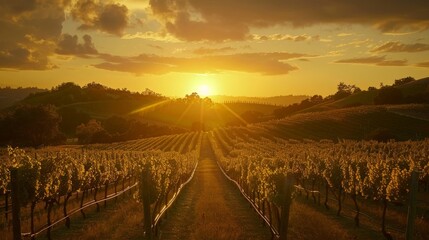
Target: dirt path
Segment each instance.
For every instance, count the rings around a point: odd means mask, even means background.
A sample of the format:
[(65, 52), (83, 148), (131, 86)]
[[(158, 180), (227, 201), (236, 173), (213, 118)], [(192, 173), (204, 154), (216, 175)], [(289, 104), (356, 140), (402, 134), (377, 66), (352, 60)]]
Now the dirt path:
[(268, 228), (262, 226), (262, 222), (252, 210), (249, 205), (236, 188), (223, 176), (214, 159), (212, 150), (208, 141), (207, 137), (204, 137), (201, 152), (201, 159), (193, 180), (186, 187), (171, 210), (167, 219), (160, 229), (160, 238), (165, 240), (172, 239), (207, 239), (227, 239), (231, 240), (238, 239), (270, 239), (271, 235)]

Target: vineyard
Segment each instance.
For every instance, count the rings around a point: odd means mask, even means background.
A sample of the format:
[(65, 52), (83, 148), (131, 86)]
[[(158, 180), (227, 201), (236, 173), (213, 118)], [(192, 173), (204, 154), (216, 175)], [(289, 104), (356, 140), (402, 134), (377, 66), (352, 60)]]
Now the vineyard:
[[(236, 192), (249, 202), (256, 214), (270, 230), (273, 238), (285, 239), (288, 230), (289, 214), (294, 212), (295, 203), (304, 204), (327, 213), (333, 212), (340, 219), (351, 219), (356, 228), (372, 229), (381, 232), (376, 236), (388, 239), (425, 239), (429, 234), (429, 205), (429, 141), (386, 142), (341, 140), (337, 142), (326, 140), (319, 141), (283, 139), (272, 133), (267, 125), (254, 125), (247, 127), (219, 128), (207, 133), (195, 132), (123, 142), (82, 146), (49, 147), (36, 150), (11, 148), (3, 150), (0, 171), (0, 232), (3, 239), (12, 239), (18, 234), (27, 240), (45, 236), (51, 240), (51, 232), (57, 229), (67, 229), (80, 216), (84, 219), (92, 207), (97, 212), (107, 205), (109, 201), (120, 202), (130, 197), (143, 204), (143, 230), (149, 239), (152, 234), (158, 236), (162, 217), (178, 197), (184, 186), (191, 181), (200, 161), (200, 150), (209, 148), (213, 149), (213, 156), (209, 155), (203, 158), (214, 158), (225, 177), (236, 186)], [(20, 219), (17, 225), (12, 216), (19, 209)], [(199, 172), (199, 179), (207, 173)]]
[[(256, 126), (252, 130), (241, 128), (219, 129), (212, 132), (212, 144), (221, 168), (225, 171), (227, 177), (231, 178), (260, 215), (271, 228), (273, 235), (277, 236), (281, 230), (283, 200), (288, 188), (287, 184), (292, 182), (294, 195), (301, 195), (305, 192), (305, 198), (309, 199), (317, 205), (323, 204), (326, 209), (336, 208), (336, 215), (340, 216), (346, 208), (350, 208), (356, 227), (359, 227), (362, 217), (370, 220), (372, 224), (379, 224), (382, 234), (388, 239), (402, 238), (406, 234), (412, 234), (413, 229), (406, 228), (415, 220), (407, 218), (407, 205), (418, 203), (415, 235), (417, 239), (425, 239), (429, 225), (428, 221), (429, 153), (429, 140), (414, 142), (394, 142), (382, 143), (370, 141), (342, 141), (335, 143), (329, 140), (324, 140), (317, 142), (310, 140), (299, 141), (295, 140), (284, 140), (273, 137), (269, 139), (260, 137), (267, 133), (265, 129)], [(410, 194), (413, 187), (418, 187), (415, 191), (414, 196)], [(416, 178), (413, 186), (411, 180), (413, 176)], [(381, 215), (377, 210), (381, 208)], [(389, 215), (388, 210), (394, 212)]]
[[(95, 205), (96, 211), (100, 211), (100, 204), (106, 206), (108, 200), (117, 199), (128, 192), (135, 195), (136, 200), (144, 202), (151, 208), (144, 213), (150, 216), (145, 219), (148, 230), (156, 226), (166, 209), (170, 206), (185, 183), (189, 181), (197, 164), (202, 134), (196, 133), (129, 142), (124, 145), (91, 146), (91, 148), (50, 148), (38, 150), (26, 150), (9, 147), (2, 159), (2, 164), (0, 168), (0, 190), (2, 202), (1, 221), (1, 236), (8, 239), (21, 239), (15, 235), (33, 239), (45, 231), (49, 240), (52, 228), (62, 222), (69, 229), (71, 215), (79, 213), (85, 218), (85, 208)], [(17, 219), (11, 219), (14, 209), (19, 209), (21, 218), (18, 224), (12, 223)], [(14, 203), (21, 207), (15, 208), (11, 207)], [(16, 230), (16, 224), (21, 226)], [(13, 224), (13, 233), (10, 231)]]

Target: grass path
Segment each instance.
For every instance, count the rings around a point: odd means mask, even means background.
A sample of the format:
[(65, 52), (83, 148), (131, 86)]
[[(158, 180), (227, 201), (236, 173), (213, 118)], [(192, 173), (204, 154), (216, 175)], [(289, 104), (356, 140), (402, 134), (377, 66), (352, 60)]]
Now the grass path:
[(193, 180), (186, 187), (177, 200), (167, 219), (160, 229), (160, 238), (165, 240), (174, 239), (228, 239), (232, 240), (237, 239), (270, 239), (271, 235), (267, 227), (262, 226), (262, 222), (252, 210), (249, 205), (239, 192), (222, 174), (214, 159), (212, 150), (206, 137), (203, 140), (201, 152), (201, 159)]

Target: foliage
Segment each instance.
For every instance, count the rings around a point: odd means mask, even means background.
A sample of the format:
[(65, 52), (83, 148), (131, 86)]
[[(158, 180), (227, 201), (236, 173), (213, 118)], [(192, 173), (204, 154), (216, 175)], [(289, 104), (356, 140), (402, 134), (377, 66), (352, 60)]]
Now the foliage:
[(399, 104), (403, 103), (403, 100), (404, 98), (401, 90), (397, 88), (391, 87), (384, 87), (379, 90), (378, 94), (374, 99), (374, 104)]
[(9, 144), (21, 146), (37, 146), (62, 142), (64, 138), (62, 134), (59, 130), (59, 123), (61, 122), (61, 118), (56, 111), (55, 107), (51, 105), (38, 105), (34, 106), (30, 105), (21, 105), (8, 113), (0, 119), (0, 142), (3, 144)]
[(391, 86), (399, 86), (415, 81), (415, 79), (414, 78), (409, 76), (410, 77), (407, 77), (395, 80), (394, 84)]

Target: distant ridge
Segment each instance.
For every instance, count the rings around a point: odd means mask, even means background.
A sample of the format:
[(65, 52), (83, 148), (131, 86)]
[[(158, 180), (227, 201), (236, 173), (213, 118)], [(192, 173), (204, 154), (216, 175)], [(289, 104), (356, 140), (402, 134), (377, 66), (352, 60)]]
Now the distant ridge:
[(234, 102), (253, 103), (264, 104), (277, 105), (286, 106), (291, 104), (298, 103), (305, 99), (309, 98), (309, 96), (303, 95), (287, 95), (283, 96), (261, 97), (255, 97), (237, 96), (215, 95), (211, 96), (209, 96), (213, 101), (217, 103)]
[(3, 87), (5, 88), (0, 88), (0, 109), (6, 108), (11, 106), (27, 97), (31, 94), (49, 91), (46, 89), (40, 89), (35, 87), (21, 88), (17, 88)]

